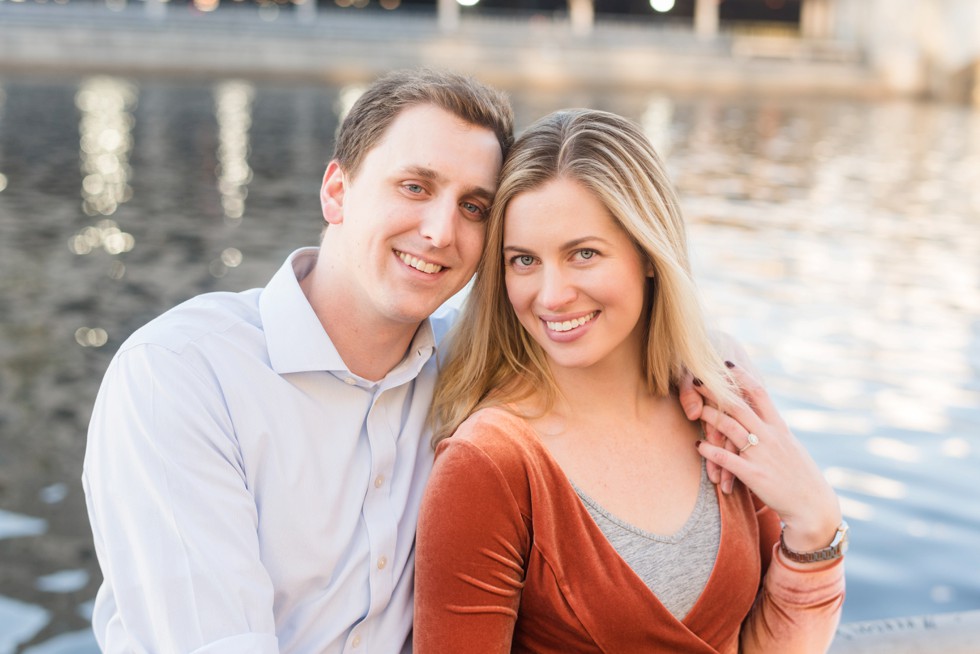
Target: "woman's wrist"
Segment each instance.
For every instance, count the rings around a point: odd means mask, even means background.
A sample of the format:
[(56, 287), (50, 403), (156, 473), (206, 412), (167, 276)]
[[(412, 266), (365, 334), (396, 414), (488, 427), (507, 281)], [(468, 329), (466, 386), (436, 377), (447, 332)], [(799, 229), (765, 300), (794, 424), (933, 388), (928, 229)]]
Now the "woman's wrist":
[(793, 534), (788, 532), (788, 527), (784, 525), (780, 538), (780, 552), (783, 557), (794, 563), (803, 565), (834, 560), (843, 556), (848, 546), (848, 524), (842, 518), (830, 537), (799, 539), (801, 538), (792, 539)]
[(799, 551), (809, 551), (823, 548), (830, 544), (838, 527), (842, 521), (841, 515), (834, 518), (828, 518), (807, 526), (787, 521), (782, 522), (782, 539), (786, 546), (792, 550)]
[(806, 552), (821, 549), (828, 546), (832, 541), (839, 526), (843, 521), (843, 517), (836, 494), (828, 486), (825, 491), (815, 493), (803, 511), (780, 515), (782, 522), (782, 540), (791, 551)]

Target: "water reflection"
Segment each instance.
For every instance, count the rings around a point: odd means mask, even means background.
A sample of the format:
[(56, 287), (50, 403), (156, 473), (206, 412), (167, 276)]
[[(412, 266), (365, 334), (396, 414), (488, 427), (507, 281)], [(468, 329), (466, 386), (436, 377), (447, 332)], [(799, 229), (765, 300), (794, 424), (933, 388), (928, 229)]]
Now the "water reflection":
[(64, 570), (39, 577), (36, 581), (36, 585), (37, 589), (45, 592), (56, 593), (68, 593), (77, 591), (82, 589), (88, 584), (89, 578), (89, 573), (83, 569), (74, 569), (72, 570)]
[(224, 277), (230, 268), (236, 268), (242, 264), (243, 258), (241, 251), (236, 248), (230, 247), (222, 251), (219, 257), (210, 263), (209, 270), (213, 277)]
[(99, 220), (94, 226), (87, 226), (69, 240), (69, 248), (74, 254), (81, 255), (90, 254), (93, 250), (101, 248), (110, 255), (116, 255), (132, 250), (135, 245), (135, 239), (132, 234), (121, 231), (117, 223), (109, 219)]
[[(980, 507), (974, 502), (980, 418), (980, 114), (959, 108), (901, 103), (874, 105), (577, 92), (562, 97), (524, 90), (512, 93), (519, 128), (556, 107), (593, 106), (632, 116), (658, 146), (678, 186), (691, 229), (692, 253), (709, 314), (749, 348), (778, 404), (838, 490), (854, 533), (849, 562), (848, 621), (980, 607), (980, 573), (972, 558), (980, 546)], [(7, 310), (0, 327), (0, 572), (6, 581), (0, 601), (0, 639), (33, 647), (80, 647), (99, 575), (89, 540), (78, 478), (88, 414), (108, 359), (126, 335), (149, 318), (197, 292), (262, 286), (291, 248), (315, 242), (320, 229), (319, 184), (337, 123), (364, 88), (283, 87), (238, 81), (194, 85), (100, 77), (65, 84), (2, 80), (0, 107), (0, 296)]]
[(115, 213), (119, 205), (132, 198), (132, 189), (128, 183), (131, 173), (128, 159), (132, 145), (131, 132), (134, 122), (132, 113), (138, 93), (135, 87), (123, 80), (110, 77), (96, 77), (85, 80), (81, 85), (76, 96), (76, 105), (81, 113), (80, 134), (83, 210), (89, 216), (102, 215), (107, 216)]
[(367, 84), (354, 84), (343, 87), (340, 91), (339, 96), (335, 104), (336, 111), (338, 118), (338, 123), (343, 121), (354, 104), (365, 91), (367, 88)]
[(866, 450), (872, 455), (904, 462), (909, 463), (916, 463), (920, 461), (922, 457), (920, 448), (893, 438), (875, 437), (868, 440), (866, 444)]
[[(3, 159), (3, 149), (0, 147), (0, 194), (7, 188), (8, 180), (2, 169)], [(0, 127), (3, 123), (5, 99), (5, 92), (3, 86), (0, 84)]]
[(842, 491), (850, 491), (885, 499), (896, 500), (905, 498), (908, 493), (906, 485), (897, 480), (857, 470), (852, 470), (836, 467), (832, 467), (825, 470), (825, 476), (834, 487)]
[(969, 456), (972, 449), (970, 443), (964, 438), (951, 438), (943, 441), (941, 450), (943, 455), (953, 458), (963, 459)]
[(215, 98), (215, 110), (218, 126), (218, 167), (216, 172), (222, 207), (226, 218), (233, 225), (240, 221), (244, 213), (247, 194), (247, 186), (253, 176), (248, 163), (249, 147), (249, 130), (251, 126), (251, 106), (255, 88), (249, 83), (242, 81), (228, 81), (217, 85), (214, 90)]
[(671, 129), (674, 112), (674, 103), (669, 97), (661, 95), (655, 95), (650, 97), (638, 121), (646, 136), (654, 146), (661, 157), (666, 160), (670, 157), (673, 136)]

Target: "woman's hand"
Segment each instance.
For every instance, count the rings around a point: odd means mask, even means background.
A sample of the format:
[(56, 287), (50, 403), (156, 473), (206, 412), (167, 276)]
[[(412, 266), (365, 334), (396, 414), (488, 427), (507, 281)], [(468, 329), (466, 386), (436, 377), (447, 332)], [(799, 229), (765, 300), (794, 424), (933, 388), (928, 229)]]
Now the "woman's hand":
[(709, 441), (699, 441), (698, 450), (706, 460), (738, 478), (778, 515), (784, 524), (784, 541), (790, 549), (802, 552), (814, 551), (829, 545), (842, 518), (838, 498), (816, 464), (779, 415), (766, 390), (749, 373), (727, 361), (745, 399), (721, 412), (709, 391), (703, 386), (694, 386), (705, 399), (699, 418), (728, 441), (724, 447)]

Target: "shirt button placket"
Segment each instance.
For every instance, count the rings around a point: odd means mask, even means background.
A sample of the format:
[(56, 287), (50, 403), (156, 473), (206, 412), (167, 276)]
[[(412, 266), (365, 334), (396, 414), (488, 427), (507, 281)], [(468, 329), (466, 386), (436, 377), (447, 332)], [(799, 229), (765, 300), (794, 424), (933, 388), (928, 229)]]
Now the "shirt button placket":
[(390, 490), (389, 478), (395, 457), (397, 430), (393, 430), (387, 419), (389, 413), (394, 407), (389, 406), (392, 398), (381, 388), (377, 393), (366, 423), (371, 451), (371, 464), (375, 474), (370, 482), (377, 492), (368, 494), (364, 501), (364, 513), (368, 526), (369, 546), (374, 565), (370, 572), (371, 613), (382, 610), (389, 600), (393, 591), (392, 564), (391, 558), (397, 539), (397, 521), (393, 520), (388, 497)]

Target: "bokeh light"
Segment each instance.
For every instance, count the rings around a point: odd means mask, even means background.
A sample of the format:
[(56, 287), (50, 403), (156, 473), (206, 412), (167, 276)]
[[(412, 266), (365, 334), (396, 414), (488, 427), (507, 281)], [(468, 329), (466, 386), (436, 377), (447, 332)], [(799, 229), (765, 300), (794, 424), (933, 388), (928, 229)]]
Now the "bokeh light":
[(247, 186), (252, 178), (252, 171), (248, 163), (249, 147), (249, 133), (251, 126), (251, 107), (254, 95), (254, 87), (245, 81), (230, 80), (217, 85), (214, 90), (216, 118), (218, 123), (219, 141), (218, 150), (217, 183), (223, 210), (227, 221), (232, 224), (237, 224), (244, 214), (247, 195)]
[(95, 77), (84, 80), (76, 94), (75, 103), (81, 114), (81, 120), (79, 125), (81, 158), (83, 211), (89, 216), (110, 215), (132, 197), (132, 190), (128, 183), (130, 175), (129, 156), (132, 146), (131, 132), (134, 124), (132, 112), (135, 106), (137, 95), (135, 87), (126, 81), (110, 77)]

